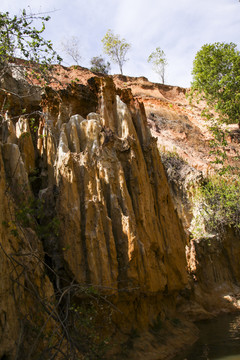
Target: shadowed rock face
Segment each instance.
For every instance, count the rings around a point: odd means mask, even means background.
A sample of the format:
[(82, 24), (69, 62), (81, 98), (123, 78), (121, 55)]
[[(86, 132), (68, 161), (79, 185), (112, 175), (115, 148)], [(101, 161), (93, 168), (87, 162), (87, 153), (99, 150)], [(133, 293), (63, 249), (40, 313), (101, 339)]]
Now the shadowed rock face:
[[(55, 213), (60, 221), (59, 235), (53, 239), (45, 239), (43, 243), (56, 273), (64, 272), (72, 280), (80, 284), (96, 285), (104, 293), (110, 295), (125, 317), (119, 316), (118, 323), (125, 327), (138, 326), (146, 328), (162, 310), (164, 297), (171, 297), (173, 308), (177, 292), (185, 287), (187, 282), (184, 235), (171, 199), (167, 182), (155, 142), (148, 131), (144, 107), (134, 99), (129, 91), (116, 91), (113, 81), (109, 78), (93, 78), (88, 81), (88, 86), (73, 86), (56, 92), (48, 87), (42, 95), (42, 103), (33, 103), (36, 109), (42, 108), (44, 116), (40, 116), (33, 142), (27, 117), (21, 117), (17, 123), (10, 118), (14, 115), (14, 108), (3, 122), (7, 133), (2, 135), (1, 152), (1, 195), (8, 188), (13, 203), (19, 208), (24, 198), (34, 197), (27, 177), (37, 170), (41, 180), (34, 192), (35, 196), (45, 201), (45, 211), (51, 218)], [(10, 216), (6, 210), (9, 200), (1, 203), (1, 241), (6, 241), (6, 250), (10, 246), (9, 230), (2, 225)], [(48, 292), (52, 294), (53, 290), (42, 266), (33, 282), (42, 282), (44, 288), (49, 286)], [(36, 240), (36, 253), (43, 257), (42, 245)], [(2, 272), (8, 274), (9, 262), (4, 260)], [(29, 233), (23, 240), (23, 247), (28, 248)], [(6, 322), (12, 326), (12, 320), (6, 309)], [(10, 347), (16, 342), (16, 336), (12, 334), (14, 340)], [(6, 329), (1, 335), (6, 337)], [(5, 299), (1, 298), (3, 308)], [(13, 97), (10, 104), (14, 104)]]
[[(117, 95), (112, 79), (90, 79), (90, 85), (93, 90), (93, 98), (98, 98), (98, 103), (94, 112), (89, 113), (85, 119), (79, 114), (72, 114), (60, 125), (59, 116), (55, 109), (54, 116), (50, 114), (42, 127), (44, 138), (39, 148), (48, 169), (48, 186), (57, 186), (58, 194), (56, 201), (56, 211), (60, 219), (60, 247), (68, 250), (63, 252), (64, 264), (71, 277), (75, 278), (79, 283), (93, 284), (108, 289), (108, 293), (117, 294), (118, 289), (132, 292), (135, 297), (152, 295), (158, 293), (170, 294), (184, 287), (187, 281), (183, 233), (173, 206), (166, 179), (155, 142), (147, 128), (144, 108), (135, 100), (129, 92), (121, 92)], [(73, 106), (64, 98), (58, 107), (62, 109)]]
[[(34, 229), (34, 223), (31, 229), (30, 224), (22, 226), (16, 219), (24, 205), (24, 200), (33, 196), (28, 182), (27, 171), (27, 167), (22, 158), (24, 153), (21, 153), (17, 144), (10, 143), (0, 144), (0, 247), (0, 275), (1, 279), (0, 286), (0, 358), (12, 359), (21, 358), (21, 354), (26, 345), (30, 349), (33, 343), (32, 334), (27, 333), (34, 327), (42, 326), (39, 324), (47, 320), (46, 313), (42, 312), (41, 300), (49, 301), (54, 298), (54, 293), (52, 284), (46, 274), (44, 266), (44, 253), (42, 244), (37, 235)], [(51, 328), (53, 324), (50, 318), (46, 329)], [(35, 294), (38, 294), (39, 302), (36, 298)]]

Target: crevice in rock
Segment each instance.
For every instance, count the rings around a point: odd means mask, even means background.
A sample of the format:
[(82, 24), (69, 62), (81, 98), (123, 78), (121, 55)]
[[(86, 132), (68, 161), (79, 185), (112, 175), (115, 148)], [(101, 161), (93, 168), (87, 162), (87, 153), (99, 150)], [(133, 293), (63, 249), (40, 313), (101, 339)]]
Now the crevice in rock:
[(102, 186), (103, 190), (104, 198), (106, 202), (107, 213), (109, 218), (111, 218), (111, 193), (110, 184), (105, 182), (106, 181), (102, 181)]
[(79, 170), (80, 178), (79, 187), (80, 199), (80, 203), (81, 231), (81, 238), (84, 256), (84, 265), (86, 282), (90, 284), (91, 283), (89, 267), (87, 259), (88, 252), (87, 254), (86, 237), (86, 214), (85, 193), (85, 168), (84, 166), (80, 166), (80, 172)]
[(128, 263), (128, 240), (127, 235), (123, 233), (121, 223), (122, 216), (121, 212), (119, 208), (113, 208), (112, 211), (111, 217), (112, 221), (112, 229), (116, 248), (117, 252), (118, 270), (119, 275), (118, 278), (119, 288), (126, 287), (128, 284), (128, 278), (127, 273), (129, 264)]
[(5, 355), (1, 356), (0, 360), (10, 360), (10, 357), (8, 355), (4, 354)]

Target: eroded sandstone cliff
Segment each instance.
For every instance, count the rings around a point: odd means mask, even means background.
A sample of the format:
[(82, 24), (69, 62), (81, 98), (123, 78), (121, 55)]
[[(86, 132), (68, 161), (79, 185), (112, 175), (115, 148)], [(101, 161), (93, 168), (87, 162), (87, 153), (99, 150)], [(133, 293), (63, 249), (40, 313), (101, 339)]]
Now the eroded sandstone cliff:
[[(215, 312), (232, 307), (233, 301), (231, 294), (237, 294), (240, 272), (238, 262), (232, 260), (239, 252), (238, 235), (229, 233), (224, 241), (190, 241), (188, 229), (193, 215), (189, 198), (192, 184), (202, 178), (201, 170), (207, 170), (209, 155), (205, 152), (209, 138), (199, 125), (186, 112), (188, 108), (184, 89), (151, 84), (145, 78), (113, 77), (98, 75), (79, 67), (72, 68), (56, 67), (57, 82), (47, 87), (29, 84), (8, 74), (2, 84), (0, 98), (2, 113), (1, 121), (0, 172), (0, 248), (1, 270), (0, 357), (4, 359), (65, 358), (104, 358), (102, 346), (108, 347), (107, 352), (112, 359), (118, 351), (120, 358), (168, 359), (179, 349), (195, 338), (195, 330), (183, 319), (208, 317)], [(175, 158), (174, 164), (165, 159), (165, 170), (160, 157), (157, 140), (152, 137), (148, 125), (154, 135), (158, 134), (163, 147), (174, 146), (194, 165), (198, 164), (196, 154), (204, 154), (196, 170)], [(110, 334), (114, 340), (108, 341)]]
[[(7, 278), (2, 284), (2, 314), (3, 318), (1, 356), (13, 358), (23, 342), (27, 353), (28, 342), (21, 333), (21, 317), (32, 316), (32, 320), (36, 322), (32, 308), (37, 307), (29, 300), (23, 278), (32, 273), (30, 282), (38, 299), (49, 296), (58, 301), (62, 300), (65, 287), (69, 293), (69, 301), (75, 304), (81, 297), (77, 291), (73, 293), (74, 286), (90, 287), (108, 299), (115, 310), (112, 319), (118, 328), (128, 332), (135, 328), (145, 332), (158, 319), (164, 320), (175, 309), (179, 292), (187, 286), (187, 265), (185, 255), (185, 235), (173, 204), (166, 177), (155, 142), (149, 131), (144, 107), (134, 98), (129, 90), (117, 90), (111, 77), (89, 77), (86, 83), (62, 86), (59, 90), (49, 87), (41, 89), (37, 85), (29, 89), (29, 94), (22, 95), (28, 85), (22, 80), (15, 80), (9, 76), (5, 84), (6, 90), (1, 95), (2, 105), (5, 101), (8, 109), (1, 121), (1, 200), (1, 245), (2, 273)], [(16, 281), (11, 277), (18, 265), (19, 256), (19, 267), (24, 269), (15, 283), (23, 281), (16, 294), (9, 291)], [(22, 303), (30, 307), (26, 316), (19, 307)], [(20, 110), (27, 115), (19, 116)], [(66, 325), (61, 317), (61, 326)], [(25, 296), (27, 300), (15, 298)]]
[[(126, 87), (130, 88), (135, 98), (144, 103), (148, 122), (152, 135), (158, 139), (158, 145), (164, 165), (175, 207), (184, 227), (187, 240), (186, 253), (190, 278), (189, 285), (191, 289), (188, 300), (179, 305), (179, 311), (184, 313), (192, 319), (198, 319), (210, 317), (222, 311), (239, 310), (239, 265), (238, 261), (240, 248), (239, 232), (230, 227), (220, 228), (209, 234), (198, 234), (197, 239), (194, 234), (194, 227), (199, 226), (196, 219), (200, 216), (201, 202), (194, 208), (193, 197), (194, 191), (197, 185), (205, 181), (208, 175), (221, 165), (213, 163), (215, 159), (210, 143), (214, 135), (209, 131), (208, 124), (201, 114), (205, 105), (204, 101), (189, 103), (186, 96), (187, 89), (171, 86), (151, 83), (145, 78), (134, 78), (115, 75), (114, 80), (118, 87), (122, 89)], [(239, 158), (235, 157), (239, 150), (239, 132), (235, 123), (228, 127), (227, 143), (225, 150), (229, 165), (239, 166)]]

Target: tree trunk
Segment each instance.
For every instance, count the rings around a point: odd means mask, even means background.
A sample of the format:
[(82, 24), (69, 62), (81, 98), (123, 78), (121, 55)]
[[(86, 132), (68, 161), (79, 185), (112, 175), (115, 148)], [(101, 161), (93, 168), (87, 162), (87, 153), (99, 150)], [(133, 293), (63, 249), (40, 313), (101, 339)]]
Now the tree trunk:
[(120, 71), (121, 75), (123, 75), (122, 66), (123, 65), (119, 63)]

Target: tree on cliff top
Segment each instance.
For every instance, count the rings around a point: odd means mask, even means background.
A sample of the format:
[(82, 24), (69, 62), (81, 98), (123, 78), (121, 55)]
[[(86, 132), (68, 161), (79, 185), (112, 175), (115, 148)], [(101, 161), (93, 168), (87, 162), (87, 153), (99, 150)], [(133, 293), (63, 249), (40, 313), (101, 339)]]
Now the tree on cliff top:
[(148, 58), (148, 62), (151, 63), (152, 63), (153, 69), (160, 77), (162, 81), (163, 85), (165, 81), (165, 69), (167, 65), (166, 55), (165, 54), (163, 50), (162, 51), (160, 47), (157, 47), (156, 50), (151, 53)]
[(104, 59), (100, 56), (95, 56), (97, 57), (93, 57), (90, 62), (91, 63), (91, 67), (90, 70), (94, 72), (99, 72), (104, 74), (108, 74), (110, 70), (110, 63), (108, 62), (106, 63)]
[(75, 36), (72, 36), (68, 38), (63, 40), (62, 41), (62, 48), (66, 55), (70, 56), (77, 65), (81, 65), (78, 63), (80, 63), (81, 57), (79, 49), (79, 38)]
[(128, 43), (127, 43), (125, 39), (120, 39), (120, 36), (113, 33), (112, 30), (108, 30), (106, 34), (102, 40), (103, 46), (103, 51), (111, 58), (113, 62), (118, 64), (120, 69), (120, 73), (123, 74), (122, 68), (124, 63), (127, 61), (126, 56), (127, 53), (131, 47), (132, 46)]
[(228, 123), (238, 123), (240, 128), (240, 53), (237, 49), (237, 45), (233, 43), (218, 43), (204, 45), (196, 55), (193, 65), (193, 80), (191, 93), (196, 94), (201, 97), (202, 96), (207, 100), (208, 104), (214, 108), (220, 116), (220, 121)]
[[(33, 75), (35, 72), (44, 74), (49, 65), (55, 62), (59, 62), (62, 60), (53, 49), (52, 41), (43, 39), (42, 34), (45, 29), (45, 23), (50, 20), (50, 16), (43, 16), (40, 14), (28, 14), (24, 9), (21, 14), (22, 15), (10, 17), (9, 12), (0, 12), (0, 80), (2, 79), (5, 73), (14, 67), (19, 70), (25, 68), (14, 60), (17, 57), (28, 61), (29, 66)], [(39, 29), (35, 28), (35, 23), (40, 24)]]

